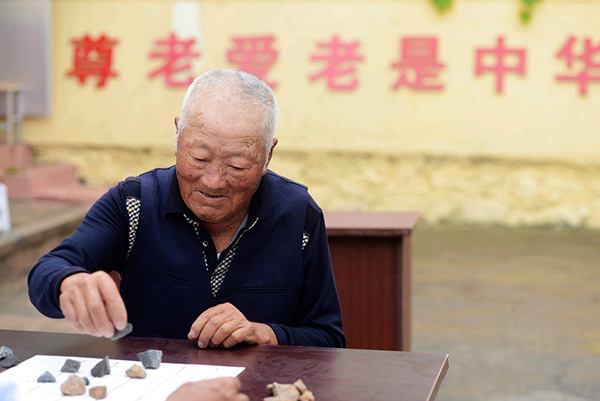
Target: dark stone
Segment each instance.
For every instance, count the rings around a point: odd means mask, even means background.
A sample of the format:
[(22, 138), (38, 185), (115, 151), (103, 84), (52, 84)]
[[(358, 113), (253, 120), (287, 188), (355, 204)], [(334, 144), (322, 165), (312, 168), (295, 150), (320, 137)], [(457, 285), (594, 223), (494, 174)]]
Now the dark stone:
[(143, 367), (146, 369), (158, 369), (162, 360), (162, 355), (163, 355), (162, 351), (150, 349), (143, 352), (137, 353), (137, 356), (142, 363)]
[(38, 376), (37, 382), (42, 383), (52, 383), (56, 382), (56, 379), (55, 378), (50, 372), (46, 371), (39, 377)]
[(75, 373), (79, 371), (80, 367), (80, 362), (72, 359), (67, 359), (61, 369), (61, 372), (70, 373)]
[(13, 355), (14, 355), (14, 351), (10, 348), (6, 346), (2, 345), (1, 347), (0, 345), (0, 359), (3, 359), (12, 354)]
[(106, 356), (91, 369), (91, 372), (92, 376), (97, 377), (102, 377), (111, 373), (110, 369), (110, 365), (108, 356)]
[(131, 333), (133, 329), (133, 327), (131, 323), (127, 323), (125, 327), (121, 330), (115, 330), (114, 334), (113, 335), (110, 339), (111, 341), (115, 341), (120, 339)]
[(87, 377), (83, 376), (82, 378), (84, 381), (86, 386), (88, 386), (90, 383), (89, 379)]
[(7, 355), (4, 359), (0, 360), (0, 365), (4, 368), (10, 368), (17, 365), (19, 361), (17, 360), (16, 356), (13, 352), (12, 354)]

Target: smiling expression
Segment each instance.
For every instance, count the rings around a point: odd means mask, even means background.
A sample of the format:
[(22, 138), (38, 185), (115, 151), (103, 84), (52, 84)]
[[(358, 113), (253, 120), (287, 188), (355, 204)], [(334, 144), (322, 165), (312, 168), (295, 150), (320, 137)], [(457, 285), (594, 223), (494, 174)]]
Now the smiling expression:
[(258, 187), (262, 176), (267, 173), (267, 158), (264, 141), (261, 132), (263, 114), (252, 109), (244, 110), (231, 104), (217, 101), (206, 101), (194, 108), (190, 113), (185, 127), (179, 135), (176, 157), (176, 172), (182, 199), (191, 211), (202, 221), (209, 224), (235, 225), (240, 223), (248, 212), (251, 199)]

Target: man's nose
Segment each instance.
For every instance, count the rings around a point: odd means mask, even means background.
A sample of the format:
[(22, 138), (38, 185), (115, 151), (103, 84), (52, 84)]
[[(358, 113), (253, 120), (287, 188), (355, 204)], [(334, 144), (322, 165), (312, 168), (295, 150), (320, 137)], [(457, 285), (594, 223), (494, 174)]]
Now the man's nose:
[(208, 189), (218, 190), (224, 188), (226, 185), (226, 181), (225, 177), (224, 170), (221, 166), (215, 165), (211, 165), (205, 170), (205, 174), (203, 174), (202, 179), (203, 185)]

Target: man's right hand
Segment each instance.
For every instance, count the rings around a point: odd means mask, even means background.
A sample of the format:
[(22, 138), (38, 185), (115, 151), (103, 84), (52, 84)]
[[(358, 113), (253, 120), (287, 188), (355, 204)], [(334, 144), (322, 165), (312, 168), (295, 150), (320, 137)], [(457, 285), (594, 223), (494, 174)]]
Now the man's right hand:
[(115, 329), (120, 330), (125, 327), (127, 320), (127, 313), (118, 289), (112, 278), (105, 271), (98, 271), (93, 273), (79, 273), (69, 276), (62, 281), (60, 288), (60, 308), (66, 319), (72, 324), (75, 329), (94, 336), (112, 337)]
[(238, 378), (218, 378), (201, 381), (185, 383), (174, 392), (170, 396), (166, 401), (249, 401), (248, 396), (239, 392), (241, 385)]

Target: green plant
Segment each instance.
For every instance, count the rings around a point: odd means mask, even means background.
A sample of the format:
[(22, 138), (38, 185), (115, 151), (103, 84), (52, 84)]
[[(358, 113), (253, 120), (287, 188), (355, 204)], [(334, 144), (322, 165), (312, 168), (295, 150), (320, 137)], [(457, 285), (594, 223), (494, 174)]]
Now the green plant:
[[(543, 0), (519, 0), (520, 6), (519, 17), (522, 23), (526, 24), (530, 22), (532, 17), (534, 6), (541, 2)], [(430, 0), (435, 8), (440, 14), (448, 11), (452, 6), (455, 0)]]
[(453, 0), (431, 0), (433, 4), (433, 5), (439, 13), (443, 13), (449, 10), (453, 4)]
[(520, 0), (521, 6), (521, 8), (519, 14), (521, 22), (525, 24), (529, 23), (532, 17), (532, 15), (533, 9), (535, 5), (541, 2), (541, 0)]

